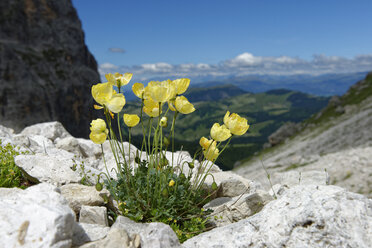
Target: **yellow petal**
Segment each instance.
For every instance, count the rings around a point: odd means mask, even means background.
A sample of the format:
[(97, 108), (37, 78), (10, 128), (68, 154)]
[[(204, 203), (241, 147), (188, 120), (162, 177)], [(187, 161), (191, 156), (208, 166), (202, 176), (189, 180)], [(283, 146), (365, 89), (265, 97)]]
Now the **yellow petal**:
[(208, 138), (202, 137), (199, 142), (199, 143), (204, 150), (213, 149), (216, 147), (216, 142), (211, 139), (211, 140), (206, 139)]
[(94, 109), (100, 110), (98, 109), (103, 109), (103, 107), (99, 105), (94, 104)]
[(174, 186), (175, 182), (174, 180), (170, 180), (169, 184), (169, 188), (170, 187)]
[(175, 105), (174, 107), (175, 101), (174, 100), (170, 100), (169, 102), (168, 100), (168, 105), (170, 110), (172, 111), (176, 111)]
[(115, 75), (111, 74), (113, 73), (107, 73), (109, 74), (105, 74), (105, 78), (106, 78), (108, 82), (114, 85), (116, 85), (116, 80)]
[(115, 94), (105, 105), (111, 112), (115, 113), (119, 113), (122, 109), (126, 102), (125, 99), (124, 95), (120, 94)]
[(226, 140), (231, 137), (231, 133), (229, 129), (224, 125), (220, 126), (220, 124), (216, 123), (212, 126), (210, 133), (212, 138), (216, 141), (217, 141), (221, 142)]
[(219, 154), (219, 149), (214, 147), (213, 149), (203, 150), (203, 153), (206, 159), (213, 162), (216, 160)]
[(174, 80), (172, 81), (175, 83), (176, 87), (176, 94), (181, 95), (179, 94), (183, 94), (186, 91), (189, 86), (190, 82), (190, 79), (186, 78), (183, 78)]
[(249, 128), (249, 126), (247, 122), (247, 119), (244, 118), (239, 116), (238, 114), (234, 113), (230, 115), (230, 112), (228, 111), (225, 116), (224, 118), (224, 122), (227, 127), (231, 132), (232, 134), (237, 135), (242, 135), (246, 133)]
[(91, 120), (93, 121), (89, 124), (91, 125), (90, 130), (93, 132), (105, 132), (106, 128), (106, 124), (104, 120), (99, 118), (95, 120)]
[(133, 75), (132, 73), (125, 73), (121, 78), (120, 76), (120, 81), (122, 86), (125, 85), (127, 85), (130, 81)]
[(137, 125), (139, 123), (140, 119), (138, 115), (134, 114), (124, 114), (123, 118), (125, 123), (128, 127), (133, 127)]
[(107, 134), (105, 133), (99, 133), (91, 132), (89, 138), (90, 136), (90, 138), (93, 142), (97, 144), (101, 144), (104, 143), (107, 137)]
[(133, 83), (132, 89), (133, 93), (138, 97), (142, 99), (144, 98), (144, 85), (141, 83), (135, 83), (134, 85)]
[(188, 114), (194, 112), (195, 110), (194, 106), (188, 101), (186, 97), (182, 96), (178, 96), (175, 101), (175, 106), (177, 110), (178, 111), (183, 114)]
[[(143, 111), (148, 115), (151, 117), (155, 117), (159, 116), (159, 103), (157, 103), (151, 99), (146, 99), (145, 101), (144, 99), (144, 104)], [(160, 104), (160, 115), (162, 112), (162, 107)]]
[(114, 91), (112, 85), (108, 82), (106, 83), (100, 83), (92, 86), (91, 92), (93, 97), (98, 104), (103, 105), (112, 97)]

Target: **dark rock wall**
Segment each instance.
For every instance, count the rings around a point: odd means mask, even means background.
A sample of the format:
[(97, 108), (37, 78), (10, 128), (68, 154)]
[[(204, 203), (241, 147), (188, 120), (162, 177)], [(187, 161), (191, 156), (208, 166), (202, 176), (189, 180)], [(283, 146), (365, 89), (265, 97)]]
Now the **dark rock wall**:
[(91, 85), (100, 82), (96, 61), (85, 45), (81, 23), (70, 0), (0, 0), (0, 124), (7, 126), (19, 131), (26, 126), (37, 123), (48, 121), (60, 121), (71, 134), (78, 137), (87, 137), (89, 133), (89, 124), (93, 116), (93, 100), (90, 94)]

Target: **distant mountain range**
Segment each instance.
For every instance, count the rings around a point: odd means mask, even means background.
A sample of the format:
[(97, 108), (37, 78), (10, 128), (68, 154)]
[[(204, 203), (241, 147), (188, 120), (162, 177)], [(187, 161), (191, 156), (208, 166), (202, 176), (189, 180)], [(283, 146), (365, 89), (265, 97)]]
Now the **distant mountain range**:
[[(351, 85), (365, 77), (368, 72), (358, 72), (356, 73), (330, 74), (324, 74), (315, 76), (308, 74), (288, 75), (284, 76), (278, 75), (254, 75), (243, 77), (220, 78), (214, 79), (216, 78), (191, 78), (191, 83), (188, 92), (193, 92), (194, 101), (203, 100), (200, 97), (206, 93), (205, 88), (211, 89), (218, 94), (213, 95), (209, 94), (210, 99), (221, 99), (217, 96), (226, 96), (224, 90), (232, 91), (236, 93), (243, 92), (260, 93), (275, 89), (285, 89), (302, 92), (319, 96), (324, 96), (343, 95)], [(125, 97), (129, 101), (137, 99), (130, 89), (132, 86), (126, 86), (125, 91)], [(152, 80), (165, 80), (163, 79), (155, 78)], [(195, 92), (199, 92), (199, 96), (195, 93)], [(229, 85), (228, 89), (225, 85)]]
[(356, 73), (334, 74), (324, 74), (316, 76), (307, 74), (291, 75), (286, 76), (274, 75), (255, 75), (244, 77), (229, 78), (221, 80), (217, 80), (202, 82), (198, 84), (194, 84), (193, 87), (212, 87), (214, 86), (230, 84), (248, 92), (257, 93), (264, 92), (269, 90), (282, 88), (320, 96), (325, 96), (340, 95), (344, 94), (351, 85), (365, 77), (368, 72), (360, 72)]

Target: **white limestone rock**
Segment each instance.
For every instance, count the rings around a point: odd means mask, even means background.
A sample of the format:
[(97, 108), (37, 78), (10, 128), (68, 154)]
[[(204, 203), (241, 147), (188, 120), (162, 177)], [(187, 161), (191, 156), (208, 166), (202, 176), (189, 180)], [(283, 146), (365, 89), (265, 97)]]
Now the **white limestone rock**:
[(131, 236), (136, 235), (134, 234), (139, 234), (141, 238), (141, 248), (173, 248), (182, 247), (179, 242), (177, 236), (171, 228), (171, 227), (163, 223), (159, 223), (155, 222), (151, 223), (137, 223), (133, 221), (126, 217), (118, 216), (112, 228), (115, 228), (124, 230)]
[(276, 184), (286, 185), (289, 187), (297, 185), (328, 185), (330, 180), (329, 179), (329, 174), (325, 171), (309, 170), (311, 171), (302, 171), (304, 172), (296, 171), (278, 172), (273, 174), (273, 183)]
[(22, 130), (21, 134), (26, 136), (37, 135), (41, 135), (53, 141), (58, 138), (64, 138), (70, 136), (71, 136), (66, 130), (60, 122), (44, 122), (46, 123), (41, 123), (26, 127), (26, 128)]
[(213, 178), (219, 188), (217, 192), (217, 197), (234, 197), (243, 194), (255, 192), (256, 190), (260, 188), (260, 185), (248, 179), (242, 177), (233, 172), (227, 171), (218, 172), (212, 173), (213, 177), (208, 175), (204, 183), (208, 188), (212, 188)]
[(257, 213), (269, 202), (274, 198), (264, 191), (259, 190), (254, 193), (245, 194), (231, 198), (227, 197), (216, 198), (204, 206), (205, 209), (212, 209), (213, 211), (210, 215), (209, 223), (213, 225), (218, 227), (223, 226), (239, 221)]
[(105, 207), (91, 206), (87, 206), (83, 205), (80, 210), (79, 218), (79, 222), (82, 223), (92, 224), (96, 224), (104, 226), (108, 226), (107, 212), (107, 208)]
[(285, 247), (289, 248), (306, 247), (312, 248), (329, 247), (333, 248), (342, 247), (372, 247), (372, 200), (361, 195), (349, 192), (337, 186), (298, 185), (289, 189), (277, 200), (269, 202), (258, 214), (236, 223), (214, 229), (183, 242), (183, 246), (188, 248), (229, 247)]
[(100, 240), (106, 237), (110, 229), (109, 227), (96, 224), (78, 223), (76, 223), (74, 227), (72, 242), (72, 246), (80, 246), (86, 243), (95, 241)]
[(77, 172), (72, 170), (73, 165), (73, 161), (68, 159), (63, 160), (58, 158), (49, 156), (42, 154), (36, 154), (34, 155), (20, 155), (15, 157), (15, 164), (19, 167), (25, 172), (27, 177), (30, 181), (37, 182), (45, 182), (53, 184), (58, 186), (69, 183), (75, 183), (80, 182), (81, 178)]
[(67, 200), (69, 202), (69, 206), (73, 209), (76, 214), (79, 214), (82, 206), (105, 206), (106, 203), (105, 200), (110, 198), (110, 193), (105, 188), (101, 191), (97, 191), (94, 186), (87, 186), (79, 184), (68, 184), (60, 187), (61, 193)]
[(0, 189), (0, 247), (19, 247), (66, 248), (71, 247), (72, 241), (73, 229), (75, 216), (73, 212), (69, 207), (67, 202), (60, 194), (58, 188), (48, 184), (43, 183), (31, 187), (25, 190), (13, 189)]
[(11, 139), (14, 134), (14, 130), (10, 128), (0, 125), (0, 137), (1, 139), (6, 138), (7, 138)]
[(106, 237), (100, 240), (93, 242), (88, 243), (81, 246), (78, 247), (80, 248), (137, 248), (132, 244), (131, 240), (126, 231), (122, 229), (112, 228), (111, 228)]

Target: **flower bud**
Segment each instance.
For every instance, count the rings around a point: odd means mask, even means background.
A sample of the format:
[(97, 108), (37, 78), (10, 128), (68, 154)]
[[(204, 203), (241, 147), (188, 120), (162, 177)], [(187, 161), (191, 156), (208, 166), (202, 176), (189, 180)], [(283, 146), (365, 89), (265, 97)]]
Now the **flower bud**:
[(212, 187), (212, 191), (213, 189), (214, 191), (218, 189), (218, 187), (216, 183), (217, 182), (213, 182), (211, 186)]
[(167, 116), (166, 118), (165, 116), (161, 118), (160, 122), (160, 126), (163, 127), (167, 127)]
[(164, 197), (168, 197), (168, 191), (165, 187), (162, 192), (162, 196)]
[(187, 162), (190, 169), (193, 169), (194, 167), (194, 162)]
[(95, 186), (95, 187), (97, 191), (101, 191), (103, 188), (103, 187), (102, 183), (100, 183), (98, 182)]
[(168, 147), (170, 143), (169, 139), (166, 137), (164, 137), (163, 142), (166, 148), (167, 147)]

